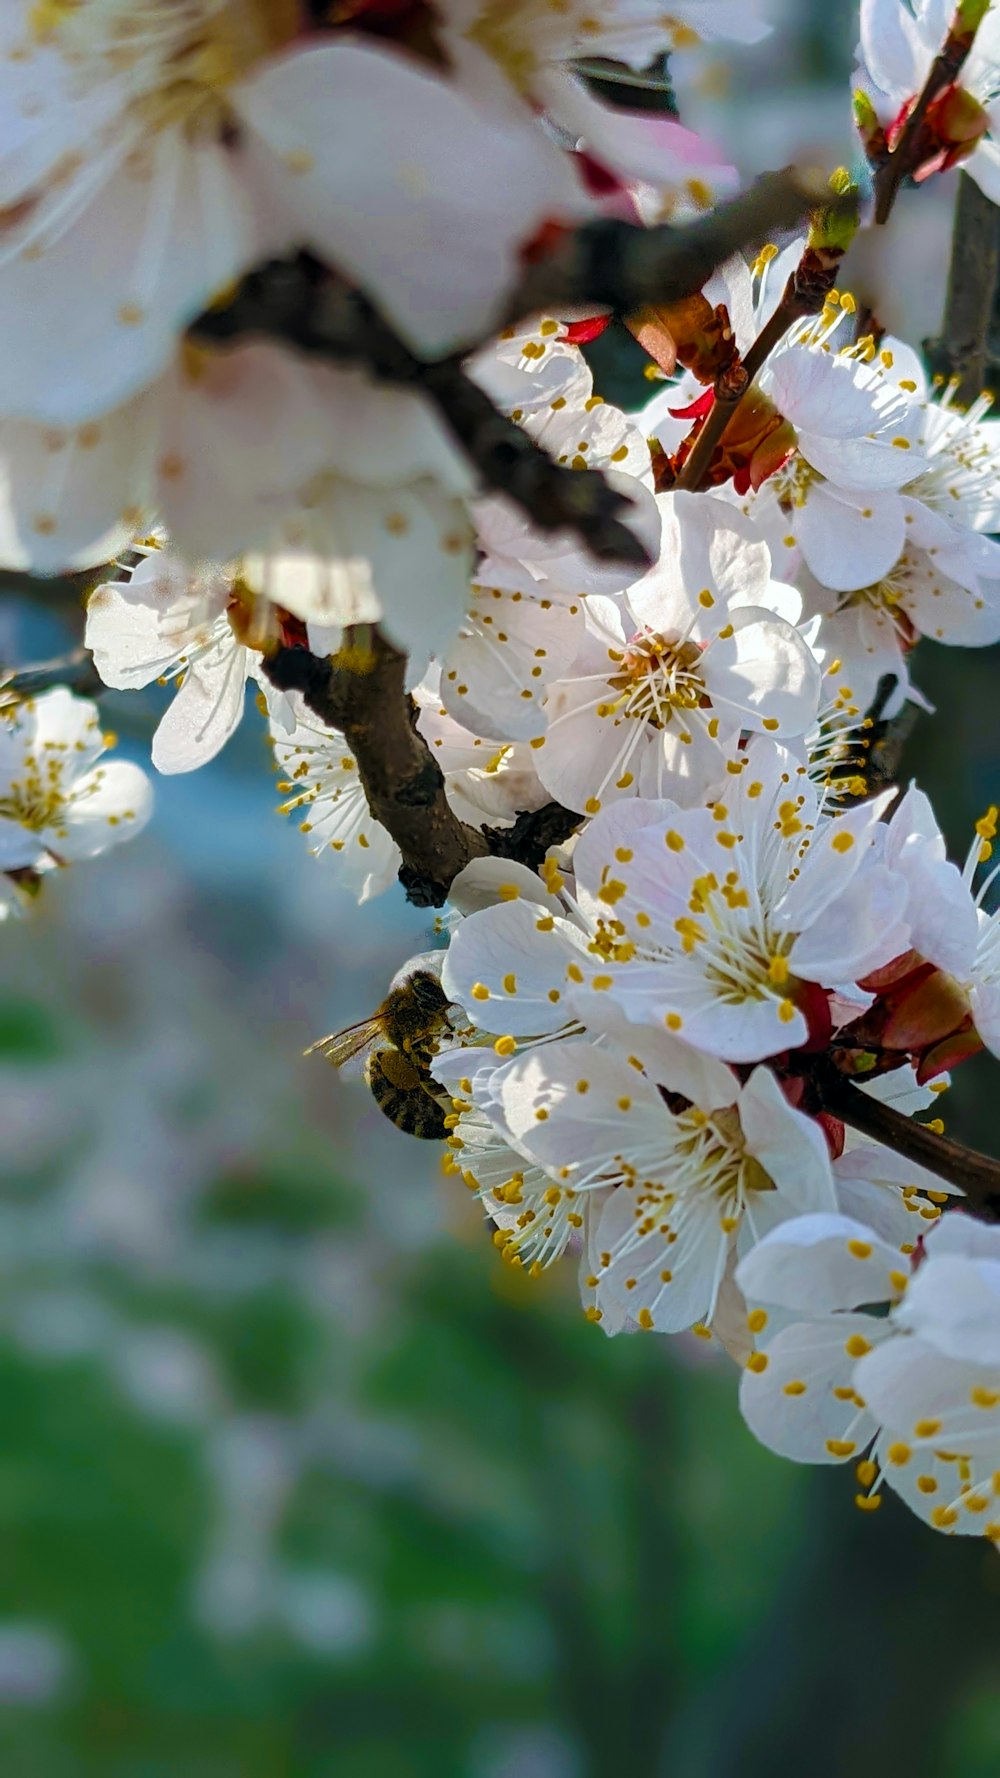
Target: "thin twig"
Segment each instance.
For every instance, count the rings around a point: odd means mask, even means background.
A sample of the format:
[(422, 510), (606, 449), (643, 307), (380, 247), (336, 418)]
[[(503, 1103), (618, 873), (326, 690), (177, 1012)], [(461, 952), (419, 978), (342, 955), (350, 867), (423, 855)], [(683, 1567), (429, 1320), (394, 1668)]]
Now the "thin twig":
[(906, 1159), (920, 1165), (961, 1190), (967, 1206), (985, 1219), (1000, 1221), (1000, 1161), (966, 1147), (865, 1093), (830, 1066), (814, 1073), (824, 1109), (854, 1129), (902, 1155)]
[(881, 225), (888, 221), (903, 181), (916, 170), (921, 160), (923, 126), (930, 107), (946, 88), (955, 82), (973, 46), (976, 30), (963, 29), (956, 12), (944, 44), (932, 64), (924, 84), (896, 142), (874, 170), (875, 222)]
[(750, 381), (744, 366), (737, 364), (716, 381), (713, 404), (702, 422), (693, 446), (675, 483), (678, 490), (699, 491), (710, 467), (716, 451), (749, 386)]
[(741, 363), (730, 367), (716, 380), (714, 404), (703, 421), (690, 453), (675, 484), (680, 489), (696, 491), (702, 487), (716, 451), (744, 397), (763, 367), (769, 355), (796, 322), (821, 313), (827, 297), (834, 286), (844, 249), (807, 246), (798, 265), (789, 277), (775, 310), (751, 345)]
[(107, 690), (97, 671), (90, 652), (80, 647), (64, 655), (51, 660), (0, 672), (0, 705), (11, 699), (20, 700), (34, 697), (54, 687), (65, 687), (78, 695), (94, 698)]
[(794, 227), (818, 204), (836, 208), (840, 202), (819, 179), (788, 169), (763, 176), (749, 189), (688, 224), (644, 229), (623, 221), (601, 221), (566, 231), (546, 255), (528, 267), (508, 306), (509, 319), (583, 303), (607, 308), (622, 317), (649, 304), (671, 304), (699, 291), (717, 267), (738, 252)]
[(1000, 212), (966, 173), (960, 174), (954, 220), (947, 291), (940, 336), (923, 343), (931, 372), (949, 382), (956, 380), (956, 400), (967, 407), (983, 390), (988, 378), (990, 324), (1000, 268)]

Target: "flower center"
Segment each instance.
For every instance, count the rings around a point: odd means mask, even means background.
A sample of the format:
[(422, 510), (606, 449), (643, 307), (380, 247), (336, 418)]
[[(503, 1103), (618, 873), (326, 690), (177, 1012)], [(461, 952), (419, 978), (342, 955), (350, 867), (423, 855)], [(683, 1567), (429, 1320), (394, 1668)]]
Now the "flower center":
[(720, 1206), (734, 1215), (741, 1215), (749, 1192), (774, 1189), (773, 1181), (758, 1160), (747, 1152), (738, 1113), (734, 1108), (713, 1112), (711, 1118), (693, 1106), (690, 1111), (681, 1114), (678, 1121), (691, 1132), (685, 1143), (686, 1150), (697, 1162), (699, 1176), (696, 1183), (701, 1192), (711, 1192), (720, 1200)]
[(110, 73), (134, 85), (134, 108), (148, 133), (179, 125), (190, 138), (221, 137), (233, 126), (227, 91), (257, 60), (294, 38), (299, 26), (296, 0), (134, 0), (36, 0), (28, 23), (35, 41), (54, 44), (86, 74), (101, 78)]
[[(524, 15), (526, 11), (537, 11), (543, 22), (547, 11), (550, 25), (564, 9), (560, 8), (512, 6), (508, 0), (488, 0), (467, 32), (467, 36), (496, 63), (514, 86), (522, 93), (529, 90), (540, 66), (540, 60), (535, 41), (539, 30)], [(560, 20), (560, 31), (565, 29), (565, 22)]]
[(985, 393), (964, 413), (952, 407), (955, 385), (948, 388), (939, 406), (927, 409), (931, 435), (916, 446), (930, 458), (929, 467), (901, 490), (953, 522), (988, 528), (993, 509), (996, 474), (994, 448), (987, 429), (979, 425), (991, 408), (993, 398)]
[(69, 802), (63, 783), (65, 759), (62, 750), (53, 749), (42, 756), (30, 754), (25, 757), (22, 777), (8, 782), (4, 796), (0, 800), (0, 817), (14, 821), (33, 832), (40, 832), (48, 828), (64, 830), (63, 813)]
[(881, 619), (887, 619), (897, 632), (901, 645), (908, 649), (916, 639), (916, 633), (906, 613), (904, 601), (912, 591), (911, 581), (915, 570), (913, 560), (904, 554), (886, 576), (871, 584), (845, 594), (839, 602), (838, 610), (866, 607), (870, 609)]
[(609, 679), (609, 684), (619, 695), (616, 700), (598, 706), (598, 716), (620, 715), (648, 723), (655, 728), (663, 729), (670, 723), (674, 712), (711, 707), (700, 669), (702, 650), (692, 641), (671, 640), (655, 632), (641, 632), (631, 639), (621, 659), (620, 671)]
[[(777, 997), (783, 1001), (790, 978), (788, 959), (794, 935), (773, 933), (763, 910), (756, 919), (746, 920), (751, 901), (737, 871), (732, 869), (721, 883), (712, 871), (695, 881), (689, 901), (690, 914), (674, 921), (685, 954), (699, 953), (706, 978), (723, 1001), (734, 1004)], [(790, 803), (789, 820), (795, 805)]]
[(787, 513), (805, 505), (811, 486), (826, 479), (821, 473), (813, 468), (797, 450), (771, 477), (771, 484), (782, 508)]

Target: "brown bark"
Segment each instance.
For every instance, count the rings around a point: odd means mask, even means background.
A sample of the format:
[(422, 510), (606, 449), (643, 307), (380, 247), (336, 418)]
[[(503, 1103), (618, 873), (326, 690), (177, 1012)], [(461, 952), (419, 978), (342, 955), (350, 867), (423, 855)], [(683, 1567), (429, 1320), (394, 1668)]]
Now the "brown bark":
[(473, 858), (488, 854), (488, 842), (482, 833), (458, 820), (447, 800), (442, 772), (416, 727), (416, 705), (405, 689), (406, 657), (376, 629), (346, 633), (345, 646), (338, 655), (325, 660), (304, 649), (286, 646), (264, 660), (270, 680), (280, 689), (301, 691), (307, 706), (327, 725), (341, 731), (355, 759), (371, 813), (392, 836), (404, 857), (399, 876), (410, 900), (417, 906), (441, 906), (455, 877)]

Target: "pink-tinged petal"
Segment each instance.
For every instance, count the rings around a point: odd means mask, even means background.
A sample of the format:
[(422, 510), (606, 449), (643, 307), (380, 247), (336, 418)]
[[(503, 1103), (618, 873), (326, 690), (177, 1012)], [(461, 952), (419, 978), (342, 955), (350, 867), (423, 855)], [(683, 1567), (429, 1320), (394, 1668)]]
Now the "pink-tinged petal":
[(797, 1463), (843, 1463), (863, 1452), (878, 1428), (872, 1415), (860, 1411), (850, 1392), (854, 1360), (845, 1350), (852, 1337), (867, 1339), (879, 1325), (865, 1316), (842, 1314), (794, 1324), (781, 1330), (758, 1357), (766, 1362), (746, 1368), (741, 1379), (740, 1408), (753, 1436), (777, 1454)]
[(740, 184), (737, 169), (726, 161), (722, 153), (673, 119), (613, 109), (593, 98), (581, 82), (562, 69), (547, 72), (540, 87), (549, 114), (601, 164), (627, 183), (640, 182), (662, 189), (691, 204), (690, 182), (695, 182), (703, 203), (706, 190), (715, 199), (732, 195)]
[(152, 762), (164, 775), (190, 771), (214, 758), (235, 731), (243, 714), (249, 655), (229, 637), (201, 656), (189, 671), (155, 732), (152, 748)]
[(545, 220), (575, 220), (588, 209), (567, 162), (529, 116), (500, 115), (477, 105), (453, 83), (426, 72), (416, 60), (382, 46), (370, 49), (354, 41), (295, 49), (273, 60), (239, 90), (241, 120), (258, 139), (262, 176), (270, 179), (277, 201), (324, 256), (361, 285), (416, 347), (431, 355), (479, 341), (498, 322), (523, 249)]
[(862, 504), (838, 495), (828, 483), (811, 486), (805, 501), (795, 514), (795, 534), (807, 566), (826, 587), (847, 591), (870, 585), (887, 575), (902, 553), (905, 543), (904, 517), (900, 498), (891, 492), (864, 496)]

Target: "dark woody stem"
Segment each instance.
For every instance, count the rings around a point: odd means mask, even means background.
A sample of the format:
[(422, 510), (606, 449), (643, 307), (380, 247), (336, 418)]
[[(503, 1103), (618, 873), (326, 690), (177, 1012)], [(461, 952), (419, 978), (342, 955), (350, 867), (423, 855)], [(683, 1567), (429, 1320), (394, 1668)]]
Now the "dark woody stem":
[(300, 646), (284, 646), (263, 657), (264, 670), (277, 689), (300, 692), (306, 705), (325, 725), (342, 733), (354, 757), (371, 814), (395, 839), (402, 857), (399, 879), (410, 902), (420, 907), (442, 906), (458, 873), (475, 858), (487, 856), (510, 859), (538, 872), (549, 848), (566, 842), (584, 818), (554, 801), (518, 815), (509, 827), (479, 829), (462, 822), (449, 805), (443, 774), (417, 725), (417, 708), (405, 685), (406, 658), (375, 625), (345, 630), (345, 645), (335, 657), (323, 658)]
[(824, 1109), (844, 1123), (939, 1176), (964, 1194), (965, 1206), (985, 1220), (1000, 1221), (1000, 1161), (966, 1147), (863, 1092), (827, 1063), (816, 1070), (814, 1077)]
[(976, 33), (957, 29), (954, 20), (944, 45), (932, 64), (923, 88), (892, 150), (886, 154), (874, 171), (875, 222), (882, 225), (888, 220), (903, 182), (917, 167), (924, 121), (930, 106), (948, 86), (955, 82), (973, 46)]
[(394, 838), (403, 856), (400, 878), (409, 899), (419, 906), (441, 906), (456, 875), (474, 858), (489, 851), (484, 835), (459, 820), (448, 803), (442, 772), (416, 725), (417, 709), (405, 688), (406, 658), (376, 627), (345, 631), (345, 645), (338, 655), (326, 660), (298, 647), (283, 647), (263, 660), (270, 681), (281, 690), (300, 692), (308, 708), (327, 725), (341, 731), (354, 757), (371, 814)]
[(770, 354), (796, 322), (821, 313), (827, 296), (834, 285), (843, 251), (807, 248), (798, 267), (789, 278), (777, 306), (744, 357), (741, 365), (717, 380), (713, 407), (706, 416), (687, 460), (675, 485), (679, 490), (697, 491), (701, 488), (715, 453), (746, 392), (759, 374)]
[(737, 366), (716, 382), (713, 405), (703, 421), (690, 453), (675, 484), (677, 490), (698, 491), (710, 467), (716, 451), (750, 384), (750, 380), (743, 366)]

